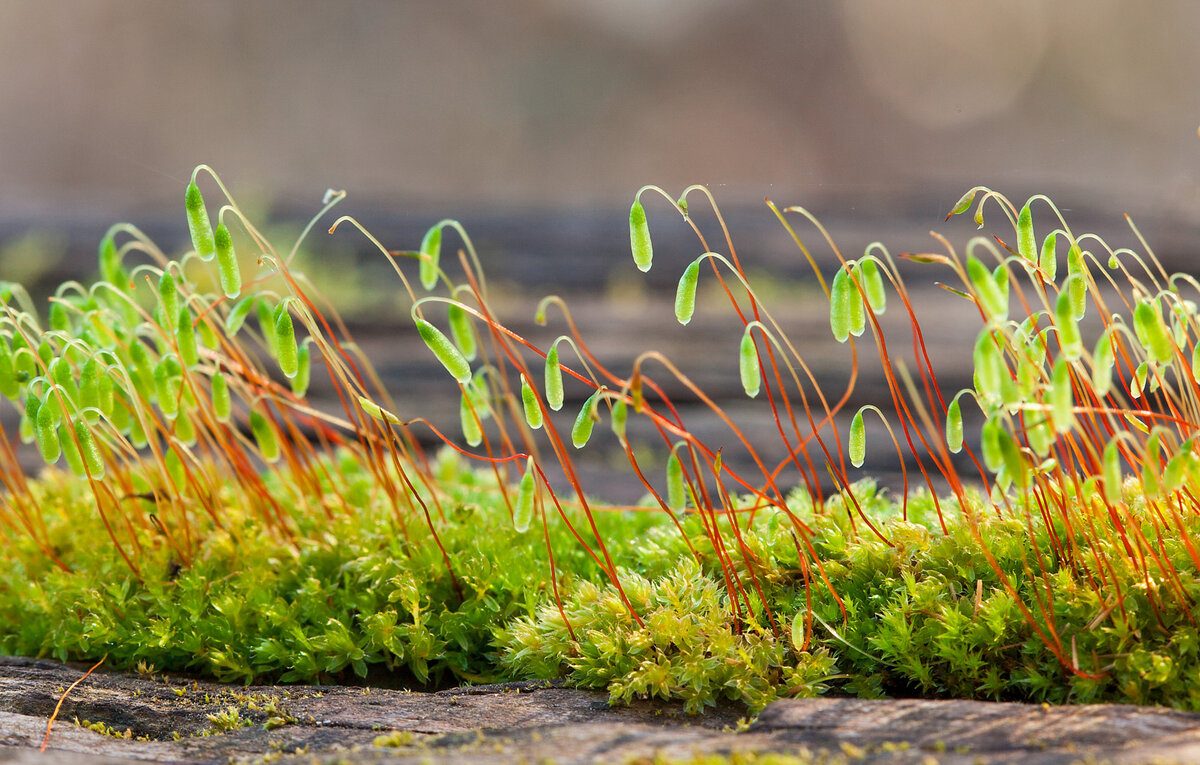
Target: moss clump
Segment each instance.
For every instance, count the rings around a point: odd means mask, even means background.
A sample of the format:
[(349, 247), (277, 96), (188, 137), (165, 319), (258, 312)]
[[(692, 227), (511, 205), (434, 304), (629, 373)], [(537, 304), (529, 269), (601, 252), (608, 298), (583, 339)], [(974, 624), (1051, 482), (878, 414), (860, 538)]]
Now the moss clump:
[[(1006, 591), (966, 525), (939, 532), (929, 499), (909, 498), (908, 517), (865, 483), (854, 488), (890, 537), (891, 545), (853, 529), (845, 513), (817, 513), (798, 495), (790, 504), (813, 530), (812, 539), (839, 602), (821, 581), (807, 586), (788, 521), (767, 509), (742, 533), (747, 555), (739, 565), (757, 608), (734, 612), (715, 548), (701, 544), (689, 552), (678, 529), (660, 514), (622, 510), (596, 513), (638, 622), (594, 560), (571, 547), (563, 524), (550, 523), (563, 606), (555, 602), (547, 560), (527, 553), (533, 532), (516, 532), (492, 477), (445, 458), (439, 469), (454, 502), (437, 529), (448, 554), (460, 563), (462, 598), (458, 596), (430, 536), (407, 538), (365, 472), (350, 459), (329, 465), (330, 485), (358, 485), (361, 502), (342, 520), (315, 523), (298, 505), (289, 508), (312, 541), (293, 545), (255, 533), (228, 509), (226, 529), (209, 529), (193, 565), (176, 571), (164, 546), (146, 538), (143, 581), (133, 576), (109, 546), (91, 544), (101, 524), (82, 510), (87, 483), (57, 474), (35, 484), (60, 555), (74, 573), (49, 565), (21, 540), (4, 550), (0, 578), (0, 646), (7, 653), (85, 659), (108, 654), (111, 667), (200, 672), (233, 681), (336, 681), (382, 669), (413, 684), (561, 678), (576, 686), (606, 689), (615, 703), (646, 697), (683, 701), (690, 712), (727, 699), (756, 710), (777, 697), (836, 692), (875, 697), (891, 694), (1050, 701), (1120, 701), (1200, 708), (1194, 677), (1200, 669), (1197, 633), (1183, 610), (1154, 612), (1131, 571), (1122, 574), (1125, 615), (1099, 622), (1107, 607), (1066, 568), (1051, 572), (1052, 592), (1045, 592), (1029, 570), (1039, 565), (1009, 519), (982, 520), (980, 528), (996, 561), (1018, 590)], [(1038, 614), (1039, 600), (1052, 606), (1063, 641), (1112, 665), (1103, 678), (1071, 676), (1035, 634), (1021, 607)], [(680, 519), (690, 536), (703, 521), (694, 513)], [(1186, 592), (1200, 596), (1200, 580), (1183, 580)], [(1166, 548), (1175, 559), (1187, 554), (1182, 542)], [(807, 646), (803, 644), (808, 613), (813, 617)]]

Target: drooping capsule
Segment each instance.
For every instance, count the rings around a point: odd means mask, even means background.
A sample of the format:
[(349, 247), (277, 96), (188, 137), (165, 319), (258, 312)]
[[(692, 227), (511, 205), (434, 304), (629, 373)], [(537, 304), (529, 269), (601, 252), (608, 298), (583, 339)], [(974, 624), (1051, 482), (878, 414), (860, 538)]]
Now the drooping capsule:
[(563, 379), (559, 361), (559, 356), (557, 345), (553, 345), (546, 356), (545, 365), (545, 391), (546, 401), (551, 410), (557, 411), (561, 409), (564, 401)]
[(217, 226), (214, 235), (214, 242), (219, 281), (226, 298), (236, 298), (241, 292), (242, 282), (239, 264), (230, 233), (226, 225), (222, 223)]
[(99, 448), (91, 431), (83, 421), (77, 419), (74, 424), (75, 434), (79, 444), (79, 448), (86, 471), (92, 478), (98, 480), (103, 478), (105, 474), (105, 465)]
[(543, 423), (543, 418), (542, 411), (535, 392), (523, 373), (521, 376), (521, 392), (523, 409), (526, 422), (531, 429), (536, 430), (542, 427)]
[(452, 339), (462, 355), (468, 362), (474, 360), (477, 355), (476, 337), (469, 314), (460, 305), (452, 303), (448, 306), (447, 316)]
[(681, 511), (686, 508), (686, 491), (682, 467), (676, 451), (672, 450), (669, 456), (666, 468), (667, 496), (667, 505), (671, 510)]
[(855, 415), (852, 421), (849, 433), (848, 446), (849, 455), (852, 465), (857, 468), (863, 466), (865, 459), (865, 426), (861, 408)]
[(445, 335), (433, 325), (426, 320), (418, 318), (416, 324), (420, 336), (425, 343), (450, 374), (460, 383), (464, 384), (470, 381), (472, 375), (469, 363)]
[(694, 314), (699, 273), (699, 259), (687, 266), (679, 281), (676, 293), (675, 304), (675, 315), (681, 325), (687, 325)]
[(211, 400), (214, 416), (219, 422), (226, 423), (230, 421), (232, 410), (232, 402), (227, 380), (224, 374), (219, 371), (212, 376), (211, 383)]
[(423, 238), (420, 249), (421, 255), (419, 270), (419, 276), (422, 286), (427, 290), (432, 290), (437, 283), (442, 236), (442, 229), (440, 224), (429, 229)]
[(739, 355), (739, 369), (740, 377), (745, 393), (751, 398), (756, 397), (760, 391), (761, 383), (761, 370), (756, 347), (749, 326), (744, 333), (740, 344)]
[(193, 180), (188, 186), (185, 195), (185, 207), (189, 230), (194, 250), (205, 261), (211, 260), (214, 254), (214, 235), (202, 194)]
[(293, 394), (301, 398), (305, 396), (310, 383), (312, 366), (310, 344), (307, 339), (299, 345), (297, 356), (297, 372), (291, 379), (291, 387)]
[(525, 470), (521, 480), (514, 509), (513, 517), (514, 529), (519, 533), (524, 533), (529, 529), (534, 511), (536, 488), (536, 479), (533, 460), (531, 456), (527, 460)]
[(639, 200), (635, 200), (630, 211), (629, 222), (631, 249), (634, 261), (638, 269), (645, 272), (651, 268), (653, 256), (653, 249), (645, 211)]
[(576, 450), (584, 447), (590, 439), (597, 416), (596, 409), (599, 397), (604, 388), (602, 387), (592, 394), (584, 403), (576, 419), (571, 432), (572, 442)]
[(160, 305), (160, 314), (162, 326), (169, 334), (173, 334), (181, 305), (175, 279), (169, 270), (161, 274), (158, 285), (158, 293)]
[(184, 366), (191, 368), (199, 363), (199, 350), (195, 327), (190, 309), (186, 306), (182, 306), (178, 312), (175, 335), (181, 361)]
[(298, 350), (294, 327), (289, 308), (289, 300), (284, 300), (279, 303), (274, 312), (274, 330), (276, 342), (277, 360), (284, 375), (290, 379), (295, 377), (299, 370)]
[(877, 263), (873, 258), (866, 258), (858, 263), (856, 267), (856, 274), (865, 293), (868, 305), (876, 316), (885, 313), (887, 297), (884, 282)]
[(58, 461), (61, 454), (61, 445), (58, 433), (58, 426), (61, 415), (60, 405), (55, 396), (52, 392), (40, 404), (37, 411), (35, 426), (35, 434), (39, 451), (46, 464), (52, 464)]
[(951, 402), (947, 409), (945, 426), (946, 432), (947, 447), (951, 453), (958, 453), (962, 448), (964, 437), (961, 409), (957, 396)]
[(250, 427), (262, 457), (268, 463), (277, 461), (280, 455), (280, 449), (277, 435), (273, 427), (264, 414), (256, 409), (250, 411)]
[(1036, 242), (1030, 205), (1026, 203), (1019, 212), (1017, 226), (1017, 232), (1018, 254), (1029, 263), (1035, 263), (1037, 258)]
[(473, 447), (480, 445), (483, 439), (483, 435), (469, 389), (470, 385), (463, 388), (460, 404), (460, 422), (462, 431), (467, 444)]

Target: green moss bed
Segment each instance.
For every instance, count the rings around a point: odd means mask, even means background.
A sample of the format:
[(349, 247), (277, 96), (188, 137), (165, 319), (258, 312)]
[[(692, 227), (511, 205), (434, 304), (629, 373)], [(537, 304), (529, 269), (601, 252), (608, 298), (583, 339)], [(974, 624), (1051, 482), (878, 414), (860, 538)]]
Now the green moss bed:
[[(606, 690), (615, 703), (647, 696), (682, 701), (693, 712), (726, 698), (755, 711), (777, 698), (833, 693), (871, 697), (915, 695), (1062, 702), (1119, 701), (1200, 709), (1200, 639), (1186, 612), (1151, 607), (1146, 584), (1127, 572), (1113, 571), (1123, 596), (1120, 610), (1104, 602), (1069, 569), (1050, 570), (1048, 592), (1039, 567), (1055, 565), (1048, 554), (1036, 559), (1019, 520), (980, 516), (979, 532), (1018, 596), (1000, 582), (975, 537), (961, 524), (942, 534), (928, 497), (911, 497), (906, 521), (886, 495), (859, 483), (855, 492), (892, 541), (890, 547), (852, 523), (835, 498), (819, 516), (799, 493), (788, 504), (813, 530), (812, 542), (842, 608), (821, 579), (807, 583), (788, 521), (770, 508), (740, 529), (745, 554), (731, 556), (746, 587), (756, 580), (764, 597), (750, 596), (755, 612), (734, 615), (723, 574), (695, 513), (680, 519), (696, 553), (663, 512), (599, 511), (596, 517), (640, 626), (598, 566), (552, 516), (547, 524), (563, 608), (558, 608), (542, 529), (517, 532), (492, 478), (443, 455), (435, 472), (450, 499), (434, 523), (455, 571), (456, 584), (428, 530), (415, 523), (400, 527), (375, 479), (350, 458), (325, 463), (326, 501), (345, 511), (315, 516), (276, 475), (268, 486), (299, 531), (294, 540), (278, 539), (224, 506), (222, 528), (198, 528), (200, 554), (183, 567), (151, 533), (141, 538), (140, 581), (111, 547), (85, 481), (53, 471), (34, 485), (56, 554), (73, 572), (63, 572), (23, 538), (8, 538), (0, 563), (0, 651), (11, 654), (105, 661), (112, 668), (209, 675), (228, 682), (386, 682), (414, 688), (535, 678)], [(1040, 603), (1053, 611), (1059, 638), (1072, 654), (1106, 666), (1099, 678), (1071, 673), (1035, 633)], [(1166, 540), (1164, 550), (1179, 565), (1180, 586), (1190, 599), (1200, 594), (1200, 583), (1187, 572), (1184, 545)]]

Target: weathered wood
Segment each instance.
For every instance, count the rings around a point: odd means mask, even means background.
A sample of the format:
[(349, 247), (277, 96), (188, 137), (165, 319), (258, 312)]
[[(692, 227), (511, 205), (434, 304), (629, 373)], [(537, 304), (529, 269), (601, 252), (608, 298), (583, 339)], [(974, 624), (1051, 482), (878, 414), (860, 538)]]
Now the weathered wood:
[[(700, 716), (683, 715), (678, 705), (643, 701), (626, 708), (610, 707), (601, 693), (572, 690), (545, 683), (517, 683), (424, 693), (361, 687), (239, 687), (191, 680), (98, 671), (77, 687), (65, 701), (45, 758), (37, 754), (47, 719), (65, 688), (81, 676), (83, 669), (50, 661), (0, 657), (0, 763), (219, 763), (273, 756), (275, 762), (448, 763), (554, 762), (562, 764), (638, 762), (660, 755), (682, 758), (697, 753), (766, 752), (839, 756), (844, 762), (893, 763), (1064, 765), (1091, 760), (1125, 763), (1200, 762), (1200, 714), (1116, 705), (1065, 707), (960, 701), (821, 699), (780, 701), (769, 706), (750, 727), (735, 731), (741, 711), (725, 705)], [(233, 707), (249, 725), (229, 732), (214, 732), (210, 717)], [(105, 735), (73, 725), (75, 717), (131, 733), (131, 739)], [(393, 738), (393, 746), (375, 746), (376, 739), (396, 731), (411, 734)]]

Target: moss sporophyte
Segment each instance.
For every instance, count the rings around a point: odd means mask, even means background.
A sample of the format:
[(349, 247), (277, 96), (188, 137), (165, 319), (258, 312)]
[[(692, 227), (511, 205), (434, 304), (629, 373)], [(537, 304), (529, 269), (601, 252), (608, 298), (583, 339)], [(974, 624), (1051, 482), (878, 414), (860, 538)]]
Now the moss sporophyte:
[[(693, 186), (676, 199), (654, 186), (639, 191), (629, 216), (635, 266), (653, 268), (651, 201), (661, 196), (699, 242), (675, 294), (676, 318), (687, 325), (708, 282), (728, 301), (741, 343), (728, 351), (747, 396), (771, 413), (786, 459), (771, 463), (725, 410), (659, 352), (644, 352), (626, 373), (609, 369), (592, 353), (560, 297), (543, 299), (535, 314), (543, 325), (554, 307), (566, 328), (546, 344), (511, 329), (493, 308), (471, 239), (455, 220), (438, 221), (416, 251), (390, 251), (348, 216), (332, 221), (331, 236), (358, 229), (394, 267), (418, 335), (446, 372), (446, 391), (460, 402), (461, 437), (398, 411), (337, 315), (288, 252), (277, 250), (208, 167), (199, 167), (184, 196), (192, 250), (173, 260), (133, 225), (114, 225), (100, 243), (99, 281), (61, 284), (43, 315), (18, 283), (1, 284), (0, 391), (20, 416), (18, 432), (1, 447), (0, 651), (81, 660), (108, 655), (108, 666), (205, 673), (227, 681), (323, 681), (384, 671), (417, 685), (545, 677), (608, 690), (614, 702), (646, 697), (681, 700), (694, 712), (724, 697), (757, 710), (774, 698), (833, 692), (1069, 701), (1116, 700), (1200, 708), (1200, 641), (1194, 604), (1200, 595), (1200, 461), (1195, 450), (1200, 404), (1199, 282), (1166, 273), (1135, 229), (1139, 252), (1076, 233), (1044, 196), (1018, 206), (987, 188), (971, 189), (951, 212), (999, 219), (1002, 226), (957, 248), (893, 257), (881, 243), (848, 260), (806, 209), (770, 207), (830, 302), (829, 331), (850, 348), (851, 372), (843, 390), (822, 390), (803, 354), (746, 275), (709, 191)], [(979, 315), (972, 387), (956, 392), (940, 385), (899, 262), (921, 263)], [(641, 508), (613, 508), (588, 499), (573, 461), (606, 420), (647, 496)], [(883, 424), (906, 472), (895, 500), (855, 472), (869, 456), (867, 410)], [(703, 441), (665, 391), (683, 389), (729, 427), (721, 444)], [(871, 345), (879, 360), (889, 399), (846, 411)], [(331, 382), (339, 408), (322, 410), (305, 397), (314, 370)], [(836, 265), (822, 270), (795, 224), (819, 231)], [(907, 316), (905, 343), (889, 344), (879, 317), (888, 309)], [(567, 386), (582, 404), (567, 440), (551, 414), (565, 406)], [(689, 211), (689, 200), (710, 209), (721, 233), (715, 247)], [(48, 467), (39, 478), (24, 474), (19, 456), (35, 445)], [(964, 438), (963, 406), (981, 412), (979, 439)], [(435, 433), (446, 449), (430, 456), (413, 435), (417, 428)], [(302, 240), (345, 194), (331, 191)], [(658, 446), (630, 442), (635, 424), (656, 435)], [(440, 252), (451, 236), (461, 252), (451, 268)], [(216, 186), (220, 206), (203, 197), (199, 181)]]

